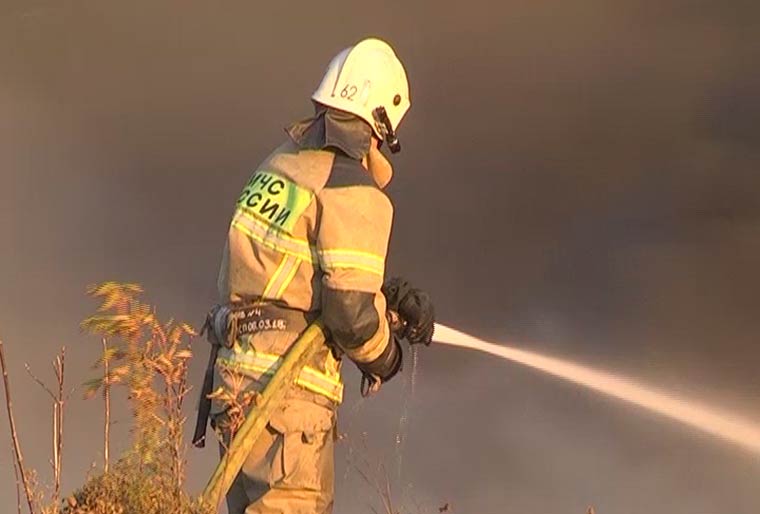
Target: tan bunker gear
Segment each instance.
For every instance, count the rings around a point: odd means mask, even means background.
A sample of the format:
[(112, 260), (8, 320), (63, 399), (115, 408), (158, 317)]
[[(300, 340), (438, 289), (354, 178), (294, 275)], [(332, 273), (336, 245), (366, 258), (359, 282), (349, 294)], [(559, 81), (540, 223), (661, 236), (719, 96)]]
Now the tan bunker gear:
[[(267, 440), (258, 442), (227, 498), (230, 513), (330, 512), (333, 497), (332, 440), (336, 406), (342, 401), (343, 392), (338, 355), (345, 354), (368, 373), (385, 375), (398, 369), (401, 357), (399, 344), (390, 336), (384, 297), (381, 292), (393, 207), (361, 162), (338, 150), (302, 148), (292, 140), (277, 149), (254, 173), (238, 199), (222, 261), (219, 283), (221, 297), (231, 302), (257, 301), (314, 315), (321, 314), (334, 346), (322, 348), (297, 378), (297, 387), (291, 388), (281, 414), (272, 419)], [(215, 370), (215, 388), (260, 390), (303, 328), (278, 330), (277, 320), (262, 319), (256, 330), (235, 340), (231, 347), (219, 347)], [(220, 414), (225, 406), (215, 403), (213, 413)]]
[(394, 132), (410, 105), (407, 76), (391, 47), (378, 39), (367, 39), (341, 52), (331, 63), (313, 98), (317, 114), (288, 128), (289, 139), (259, 165), (238, 197), (225, 245), (218, 283), (222, 303), (228, 305), (235, 325), (228, 338), (218, 336), (212, 353), (214, 400), (211, 410), (217, 427), (230, 418), (229, 401), (222, 401), (224, 391), (240, 398), (243, 391), (261, 391), (309, 321), (320, 317), (330, 339), (301, 372), (271, 419), (265, 433), (255, 444), (226, 497), (230, 514), (320, 514), (332, 511), (334, 479), (333, 455), (336, 409), (342, 400), (341, 357), (349, 357), (373, 385), (389, 380), (401, 367), (401, 348), (388, 323), (386, 299), (381, 291), (393, 214), (392, 204), (382, 190), (390, 180), (393, 169), (378, 148), (384, 140), (393, 152), (401, 149)]

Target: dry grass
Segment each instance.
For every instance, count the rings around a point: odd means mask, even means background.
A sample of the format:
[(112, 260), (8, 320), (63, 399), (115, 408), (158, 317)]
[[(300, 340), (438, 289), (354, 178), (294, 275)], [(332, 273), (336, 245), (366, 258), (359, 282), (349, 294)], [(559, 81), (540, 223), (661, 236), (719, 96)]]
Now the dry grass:
[[(126, 387), (132, 418), (131, 433), (133, 441), (130, 449), (122, 455), (114, 465), (110, 465), (106, 455), (102, 472), (89, 478), (83, 486), (59, 502), (63, 446), (63, 412), (66, 397), (63, 393), (64, 354), (59, 355), (54, 362), (56, 387), (50, 391), (42, 381), (34, 377), (51, 395), (53, 402), (53, 456), (54, 482), (51, 497), (46, 499), (41, 485), (37, 484), (35, 471), (24, 468), (19, 435), (12, 429), (18, 481), (24, 488), (29, 514), (208, 514), (197, 501), (189, 497), (184, 491), (186, 445), (183, 439), (183, 428), (187, 418), (183, 413), (184, 401), (190, 389), (187, 383), (188, 362), (192, 355), (190, 344), (195, 332), (188, 324), (158, 320), (155, 309), (139, 300), (142, 289), (139, 285), (110, 282), (88, 288), (88, 293), (101, 302), (97, 312), (82, 322), (83, 330), (102, 336), (102, 350), (93, 367), (102, 370), (100, 376), (84, 383), (86, 397), (92, 397), (102, 391), (104, 399), (104, 452), (107, 456), (109, 445), (110, 388)], [(7, 408), (12, 421), (12, 405), (6, 368), (3, 360)], [(19, 494), (18, 512), (21, 513), (21, 498)]]
[(142, 462), (140, 455), (127, 455), (118, 461), (109, 472), (92, 478), (73, 494), (66, 499), (62, 512), (68, 514), (207, 514), (199, 504), (177, 488), (172, 478), (167, 472), (167, 465), (157, 460), (149, 464)]

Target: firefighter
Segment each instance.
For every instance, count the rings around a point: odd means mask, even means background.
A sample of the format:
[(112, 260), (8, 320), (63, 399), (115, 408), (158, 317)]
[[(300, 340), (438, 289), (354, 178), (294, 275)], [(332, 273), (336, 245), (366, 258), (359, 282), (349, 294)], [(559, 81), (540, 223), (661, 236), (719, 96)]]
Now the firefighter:
[(240, 398), (247, 391), (261, 390), (291, 345), (313, 320), (320, 316), (330, 340), (303, 370), (256, 443), (226, 497), (230, 514), (331, 513), (334, 487), (333, 454), (337, 408), (343, 397), (341, 361), (352, 360), (362, 373), (362, 392), (372, 393), (398, 373), (402, 364), (401, 338), (412, 344), (429, 344), (433, 334), (433, 309), (428, 295), (399, 278), (383, 279), (393, 213), (392, 203), (382, 190), (392, 178), (392, 167), (380, 149), (384, 144), (393, 154), (401, 149), (395, 132), (410, 106), (409, 87), (405, 70), (390, 45), (378, 39), (366, 39), (340, 52), (329, 64), (325, 76), (313, 94), (314, 116), (287, 127), (287, 140), (258, 166), (238, 197), (223, 254), (218, 284), (222, 304), (212, 310), (207, 321), (213, 348), (209, 369), (213, 374), (214, 402), (203, 407), (204, 391), (194, 443), (202, 446), (208, 409), (217, 428), (229, 421), (230, 400), (220, 401), (225, 390)]

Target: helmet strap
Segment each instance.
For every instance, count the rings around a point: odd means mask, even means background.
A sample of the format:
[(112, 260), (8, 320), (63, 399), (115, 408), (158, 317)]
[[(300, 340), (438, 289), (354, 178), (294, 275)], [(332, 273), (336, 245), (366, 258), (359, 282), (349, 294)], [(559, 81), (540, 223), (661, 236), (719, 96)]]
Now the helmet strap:
[(383, 141), (387, 142), (389, 150), (393, 153), (397, 153), (401, 150), (401, 146), (397, 136), (394, 131), (390, 120), (384, 107), (383, 106), (379, 106), (372, 111), (378, 130), (382, 136), (382, 140), (380, 142), (379, 148)]

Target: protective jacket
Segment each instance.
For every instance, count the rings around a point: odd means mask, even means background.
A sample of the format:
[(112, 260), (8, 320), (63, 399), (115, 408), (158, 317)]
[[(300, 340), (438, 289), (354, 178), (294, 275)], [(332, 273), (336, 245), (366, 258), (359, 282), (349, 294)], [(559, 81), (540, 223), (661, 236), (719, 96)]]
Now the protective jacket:
[[(302, 372), (297, 381), (301, 388), (335, 404), (341, 403), (343, 392), (339, 356), (346, 355), (366, 373), (385, 378), (396, 372), (401, 363), (400, 347), (390, 332), (386, 316), (386, 301), (380, 290), (383, 283), (385, 262), (393, 214), (392, 204), (380, 188), (387, 183), (389, 166), (368, 166), (368, 159), (378, 160), (378, 151), (370, 157), (370, 128), (362, 121), (330, 109), (320, 109), (316, 116), (290, 127), (288, 141), (275, 150), (254, 172), (238, 197), (227, 237), (218, 282), (222, 302), (259, 301), (301, 311), (314, 318), (320, 314), (330, 335), (332, 347), (325, 346)], [(262, 386), (297, 336), (273, 330), (238, 339), (231, 348), (220, 347), (216, 363), (217, 371), (228, 370), (244, 374)], [(376, 180), (367, 167), (381, 170)]]

